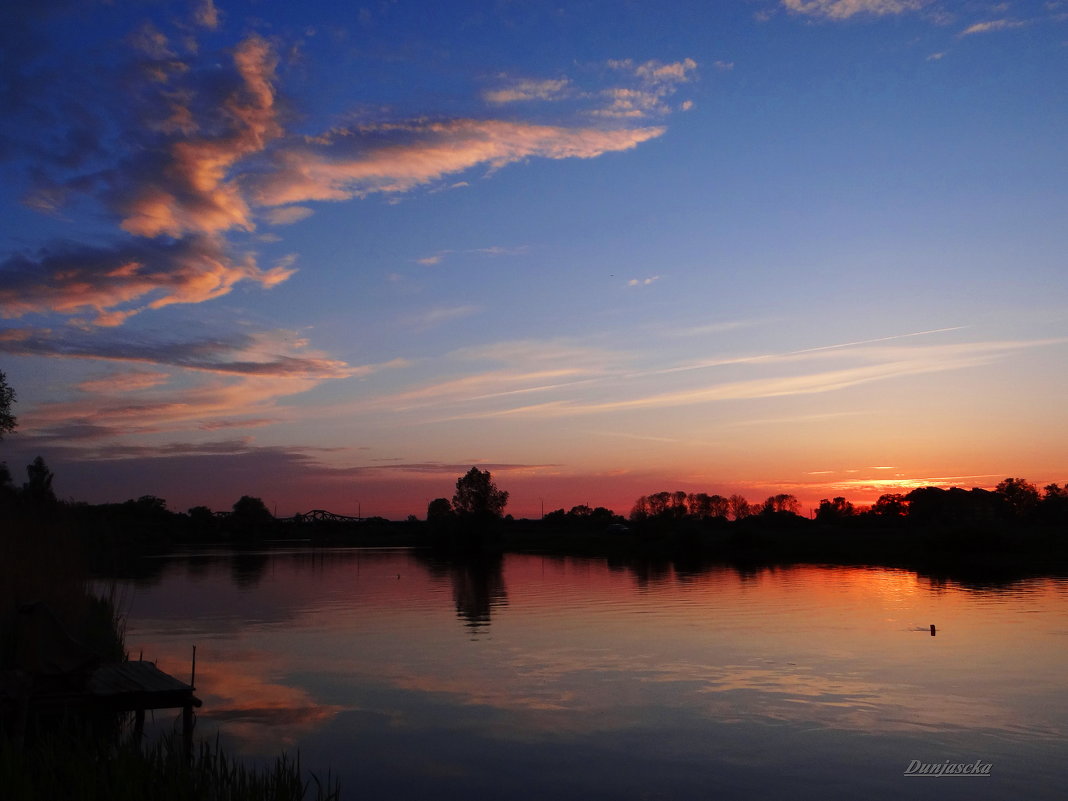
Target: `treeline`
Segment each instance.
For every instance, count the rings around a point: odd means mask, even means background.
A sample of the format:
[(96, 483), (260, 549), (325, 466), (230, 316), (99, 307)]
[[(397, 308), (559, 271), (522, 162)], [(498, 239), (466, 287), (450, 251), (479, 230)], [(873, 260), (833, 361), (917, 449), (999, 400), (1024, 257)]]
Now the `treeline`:
[(794, 495), (782, 494), (768, 497), (763, 503), (751, 503), (738, 493), (727, 497), (715, 494), (674, 491), (640, 496), (630, 511), (630, 520), (642, 521), (652, 518), (669, 518), (680, 519), (691, 518), (703, 520), (719, 519), (726, 520), (739, 520), (758, 514), (769, 515), (783, 513), (797, 515), (800, 511), (800, 503)]
[[(998, 483), (994, 490), (932, 487), (917, 488), (907, 493), (886, 493), (870, 506), (856, 506), (842, 496), (821, 500), (813, 516), (817, 522), (828, 524), (877, 520), (882, 521), (899, 520), (931, 525), (1068, 524), (1068, 485), (1049, 484), (1041, 490), (1025, 479), (1009, 477)], [(740, 521), (755, 517), (772, 518), (800, 517), (801, 505), (793, 494), (772, 495), (762, 502), (752, 503), (738, 493), (727, 497), (715, 494), (664, 491), (639, 497), (628, 515), (633, 524), (654, 521)]]
[(18, 486), (6, 465), (0, 463), (0, 516), (8, 520), (22, 521), (31, 520), (69, 523), (91, 542), (102, 540), (151, 546), (153, 542), (237, 541), (261, 539), (278, 533), (278, 522), (261, 499), (253, 496), (242, 496), (226, 512), (215, 512), (204, 506), (196, 506), (183, 513), (170, 511), (164, 498), (148, 495), (118, 503), (90, 504), (83, 502), (58, 500), (53, 489), (54, 474), (40, 456), (26, 467), (27, 480)]

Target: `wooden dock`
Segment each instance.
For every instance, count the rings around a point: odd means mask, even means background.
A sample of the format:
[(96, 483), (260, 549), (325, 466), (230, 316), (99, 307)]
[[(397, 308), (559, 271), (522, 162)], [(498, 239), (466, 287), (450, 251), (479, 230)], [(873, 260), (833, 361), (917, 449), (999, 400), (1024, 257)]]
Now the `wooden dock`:
[(0, 721), (21, 737), (36, 718), (71, 712), (90, 715), (135, 712), (137, 736), (142, 735), (145, 710), (182, 709), (183, 739), (188, 751), (192, 744), (193, 709), (203, 704), (194, 694), (196, 648), (193, 649), (192, 676), (188, 684), (160, 670), (154, 663), (140, 660), (101, 664), (96, 654), (71, 637), (51, 609), (41, 601), (17, 606), (15, 668), (0, 673)]
[(128, 662), (102, 665), (93, 672), (87, 684), (87, 691), (98, 706), (117, 712), (135, 711), (136, 715), (135, 730), (139, 737), (143, 731), (144, 715), (146, 710), (182, 708), (183, 718), (183, 739), (188, 749), (191, 745), (193, 722), (193, 708), (202, 706), (202, 701), (194, 695), (194, 687), (158, 669), (151, 661), (129, 661)]
[(143, 732), (145, 710), (181, 709), (183, 742), (188, 752), (192, 744), (193, 722), (193, 708), (202, 706), (202, 701), (194, 695), (194, 687), (160, 670), (154, 663), (146, 661), (129, 661), (101, 665), (91, 672), (82, 688), (70, 690), (31, 692), (29, 702), (31, 710), (36, 712), (60, 709), (74, 709), (92, 712), (135, 713), (135, 732), (139, 738)]

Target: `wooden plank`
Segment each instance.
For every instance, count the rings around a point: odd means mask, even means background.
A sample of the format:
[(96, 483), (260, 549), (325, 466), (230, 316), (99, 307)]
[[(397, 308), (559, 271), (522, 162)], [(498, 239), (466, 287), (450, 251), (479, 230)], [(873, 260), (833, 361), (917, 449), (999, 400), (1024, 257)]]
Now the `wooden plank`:
[(139, 661), (132, 661), (123, 663), (104, 665), (97, 669), (89, 679), (88, 686), (90, 693), (97, 696), (108, 696), (126, 694), (193, 692), (192, 686), (161, 671), (151, 662)]

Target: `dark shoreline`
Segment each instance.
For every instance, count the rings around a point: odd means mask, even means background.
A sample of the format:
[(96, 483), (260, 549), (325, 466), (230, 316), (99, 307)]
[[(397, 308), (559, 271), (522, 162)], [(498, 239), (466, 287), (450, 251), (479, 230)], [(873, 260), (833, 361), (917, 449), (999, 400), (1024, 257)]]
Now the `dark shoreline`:
[(251, 567), (273, 553), (291, 549), (366, 548), (416, 548), (440, 560), (458, 562), (508, 554), (536, 554), (556, 557), (603, 558), (620, 566), (673, 566), (678, 573), (699, 573), (722, 565), (745, 571), (801, 565), (865, 566), (909, 570), (937, 581), (946, 580), (979, 586), (1002, 585), (1032, 578), (1068, 576), (1068, 533), (1060, 526), (1010, 526), (992, 527), (914, 526), (903, 520), (888, 524), (827, 525), (804, 519), (778, 521), (753, 518), (737, 522), (715, 521), (657, 521), (620, 530), (601, 528), (583, 529), (536, 520), (503, 520), (489, 530), (470, 532), (454, 529), (444, 532), (420, 521), (372, 521), (294, 526), (288, 523), (260, 538), (168, 541), (156, 539), (140, 548), (125, 538), (96, 549), (92, 571), (99, 576), (145, 576), (153, 573), (151, 557), (197, 550), (205, 554), (227, 554)]

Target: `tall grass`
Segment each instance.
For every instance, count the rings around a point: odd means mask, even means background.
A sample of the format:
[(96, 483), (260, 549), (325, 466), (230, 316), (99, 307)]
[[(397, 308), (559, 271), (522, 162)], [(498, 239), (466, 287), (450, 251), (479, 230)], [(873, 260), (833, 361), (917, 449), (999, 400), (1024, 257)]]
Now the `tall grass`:
[(187, 758), (179, 736), (166, 735), (144, 750), (132, 737), (117, 746), (103, 747), (86, 736), (56, 733), (27, 749), (14, 748), (10, 742), (0, 742), (0, 786), (5, 801), (52, 801), (56, 799), (78, 799), (82, 801), (304, 801), (337, 801), (340, 797), (339, 784), (328, 777), (324, 783), (313, 775), (303, 781), (299, 753), (294, 760), (283, 754), (264, 768), (252, 768), (224, 753), (218, 743), (201, 742)]

